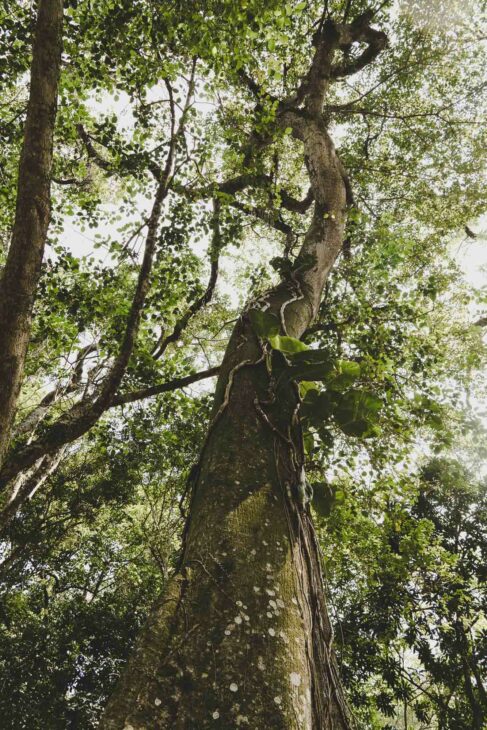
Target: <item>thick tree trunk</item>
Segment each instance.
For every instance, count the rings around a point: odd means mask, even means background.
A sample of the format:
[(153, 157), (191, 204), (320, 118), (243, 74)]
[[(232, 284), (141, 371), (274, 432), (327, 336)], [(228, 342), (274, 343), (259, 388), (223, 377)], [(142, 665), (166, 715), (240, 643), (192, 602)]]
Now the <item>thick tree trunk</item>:
[[(297, 486), (302, 477), (303, 457), (297, 386), (292, 381), (278, 388), (263, 355), (265, 345), (256, 338), (245, 311), (234, 330), (220, 373), (213, 419), (196, 474), (180, 570), (152, 615), (100, 725), (105, 730), (239, 728), (285, 730), (344, 730), (350, 727), (350, 720), (340, 685), (324, 595), (319, 553), (308, 508), (299, 501)], [(294, 118), (295, 134), (303, 141), (315, 202), (315, 213), (301, 252), (314, 258), (313, 266), (299, 270), (299, 257), (294, 275), (251, 306), (272, 312), (280, 319), (284, 333), (299, 338), (317, 311), (322, 289), (342, 242), (346, 197), (342, 171), (322, 123), (304, 124)]]
[[(332, 635), (325, 604), (317, 546), (308, 512), (296, 501), (292, 488), (298, 477), (290, 445), (273, 431), (254, 403), (256, 397), (261, 404), (267, 397), (268, 376), (252, 334), (243, 320), (233, 336), (228, 358), (235, 369), (229, 399), (208, 440), (194, 494), (182, 568), (162, 602), (157, 606), (101, 727), (122, 729), (169, 728), (191, 729), (248, 727), (253, 728), (335, 730), (350, 727), (331, 645)], [(286, 410), (280, 405), (279, 431), (286, 419), (290, 424), (297, 399), (290, 397)]]
[[(319, 552), (307, 504), (303, 504), (297, 486), (303, 482), (303, 455), (297, 384), (275, 377), (278, 362), (269, 368), (269, 352), (252, 330), (247, 310), (240, 318), (233, 333), (219, 375), (212, 423), (196, 471), (180, 569), (152, 614), (101, 721), (101, 730), (191, 730), (245, 728), (256, 730), (348, 730), (352, 725), (339, 681), (321, 575)], [(323, 287), (342, 244), (348, 188), (346, 176), (328, 134), (321, 114), (330, 80), (353, 73), (374, 60), (388, 42), (384, 34), (369, 27), (369, 11), (346, 26), (327, 20), (313, 36), (314, 55), (308, 72), (294, 97), (278, 103), (276, 121), (302, 144), (315, 210), (292, 275), (248, 308), (262, 308), (278, 317), (283, 333), (299, 338), (318, 312)], [(368, 47), (351, 62), (332, 65), (336, 50), (357, 41)]]
[(32, 309), (40, 273), (50, 216), (50, 192), (53, 140), (61, 59), (63, 0), (40, 0), (39, 4), (31, 70), (30, 91), (19, 172), (15, 220), (10, 248), (0, 283), (0, 464), (6, 452), (11, 426), (14, 416), (30, 334)]

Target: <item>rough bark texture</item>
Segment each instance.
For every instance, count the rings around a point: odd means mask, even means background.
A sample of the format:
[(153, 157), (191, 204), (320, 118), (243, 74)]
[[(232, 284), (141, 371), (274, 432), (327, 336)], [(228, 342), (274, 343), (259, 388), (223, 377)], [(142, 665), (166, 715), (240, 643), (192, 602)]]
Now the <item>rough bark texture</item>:
[[(276, 377), (280, 356), (274, 355), (269, 368), (269, 349), (253, 334), (248, 309), (264, 309), (279, 318), (282, 333), (299, 338), (316, 315), (327, 276), (342, 245), (349, 184), (322, 119), (322, 109), (330, 78), (355, 72), (353, 67), (332, 64), (336, 50), (356, 40), (371, 46), (362, 54), (359, 68), (373, 58), (385, 44), (385, 36), (368, 28), (369, 14), (345, 26), (328, 21), (314, 34), (314, 55), (309, 72), (294, 97), (278, 104), (278, 123), (292, 132), (302, 145), (314, 206), (310, 225), (291, 276), (248, 307), (235, 326), (219, 375), (213, 417), (198, 465), (193, 474), (193, 490), (180, 567), (162, 600), (156, 605), (101, 722), (101, 730), (193, 730), (241, 728), (283, 730), (349, 730), (351, 721), (339, 682), (323, 588), (319, 553), (307, 504), (301, 500), (297, 486), (302, 483), (304, 458), (299, 420), (299, 396), (296, 382)], [(243, 76), (252, 93), (259, 93), (257, 84)]]
[(39, 4), (31, 70), (30, 91), (19, 172), (15, 219), (10, 248), (0, 284), (0, 464), (6, 451), (20, 387), (31, 326), (31, 315), (40, 273), (50, 216), (50, 195), (53, 137), (57, 105), (57, 95), (61, 61), (63, 4), (61, 0), (40, 0)]

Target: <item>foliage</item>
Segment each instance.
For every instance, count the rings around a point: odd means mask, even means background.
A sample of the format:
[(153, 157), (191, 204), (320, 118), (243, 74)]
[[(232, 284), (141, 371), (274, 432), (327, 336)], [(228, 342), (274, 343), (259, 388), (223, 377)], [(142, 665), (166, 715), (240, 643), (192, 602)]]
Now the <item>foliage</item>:
[[(451, 246), (483, 211), (485, 127), (481, 125), (484, 61), (481, 22), (461, 13), (443, 26), (424, 17), (425, 3), (381, 3), (373, 22), (390, 36), (389, 48), (375, 64), (336, 84), (324, 113), (354, 191), (344, 248), (328, 281), (319, 316), (300, 341), (286, 335), (258, 299), (264, 288), (314, 262), (296, 259), (297, 246), (311, 215), (282, 205), (287, 199), (306, 200), (305, 176), (291, 131), (275, 128), (276, 98), (290, 95), (308, 66), (314, 32), (323, 16), (322, 3), (212, 0), (155, 4), (140, 0), (71, 0), (66, 3), (65, 41), (53, 173), (53, 221), (37, 299), (14, 448), (40, 435), (80, 398), (93, 396), (117, 355), (136, 283), (156, 181), (152, 170), (165, 164), (174, 117), (179, 120), (195, 62), (194, 89), (163, 214), (140, 329), (118, 396), (153, 387), (220, 363), (232, 325), (244, 300), (256, 335), (270, 345), (269, 366), (276, 377), (299, 383), (307, 467), (335, 613), (337, 645), (355, 711), (364, 728), (396, 727), (408, 711), (410, 727), (471, 728), (485, 699), (476, 676), (486, 672), (485, 593), (485, 485), (449, 454), (475, 420), (467, 401), (485, 390), (485, 349), (481, 329), (470, 324), (476, 295), (463, 280)], [(89, 433), (68, 446), (59, 465), (1, 534), (0, 712), (6, 728), (93, 728), (141, 623), (176, 561), (190, 475), (210, 416), (209, 387), (199, 385), (108, 409)], [(6, 251), (13, 215), (33, 17), (30, 3), (21, 3), (9, 14), (1, 7), (0, 64), (0, 243)], [(336, 18), (354, 18), (367, 9), (366, 2), (334, 0), (327, 8)], [(222, 184), (243, 176), (253, 181), (240, 189)], [(217, 288), (209, 287), (216, 258), (221, 263)], [(249, 139), (271, 142), (248, 154)]]

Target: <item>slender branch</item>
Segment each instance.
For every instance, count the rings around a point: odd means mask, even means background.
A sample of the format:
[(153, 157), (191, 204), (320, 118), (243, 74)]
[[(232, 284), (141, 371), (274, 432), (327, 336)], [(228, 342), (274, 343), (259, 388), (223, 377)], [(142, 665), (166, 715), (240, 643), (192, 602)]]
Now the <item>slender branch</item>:
[(231, 202), (231, 206), (248, 215), (254, 216), (280, 232), (288, 235), (293, 233), (293, 228), (279, 218), (276, 217), (275, 213), (272, 209), (247, 205), (247, 204), (235, 200)]
[(211, 259), (211, 269), (209, 281), (205, 292), (191, 305), (187, 311), (176, 323), (172, 332), (162, 340), (153, 353), (153, 357), (157, 359), (161, 357), (169, 345), (177, 341), (192, 317), (211, 301), (217, 282), (219, 266), (219, 254), (221, 246), (221, 237), (219, 221), (220, 205), (219, 200), (214, 200), (213, 231), (213, 237), (210, 251)]
[(123, 394), (116, 395), (112, 400), (111, 407), (113, 407), (135, 402), (141, 400), (163, 393), (179, 389), (208, 378), (214, 377), (219, 374), (220, 366), (216, 366), (204, 371), (190, 375), (178, 378), (156, 385)]
[(35, 429), (45, 417), (54, 403), (58, 401), (61, 396), (69, 394), (75, 391), (79, 387), (83, 372), (83, 366), (86, 358), (95, 348), (95, 344), (90, 344), (79, 351), (76, 358), (71, 376), (68, 382), (63, 388), (59, 384), (45, 395), (35, 408), (18, 424), (14, 430), (14, 435), (17, 437)]
[[(92, 141), (92, 137), (85, 129), (81, 123), (76, 126), (79, 137), (83, 142), (89, 158), (91, 159), (96, 166), (108, 173), (110, 175), (120, 172), (110, 161), (105, 159), (96, 149)], [(148, 161), (147, 168), (151, 173), (156, 181), (160, 181), (163, 173), (160, 167), (155, 162)]]
[(56, 453), (42, 457), (38, 468), (19, 485), (18, 489), (13, 490), (7, 503), (0, 511), (0, 534), (4, 532), (19, 510), (24, 504), (32, 499), (35, 494), (42, 486), (58, 466), (66, 451), (66, 445)]

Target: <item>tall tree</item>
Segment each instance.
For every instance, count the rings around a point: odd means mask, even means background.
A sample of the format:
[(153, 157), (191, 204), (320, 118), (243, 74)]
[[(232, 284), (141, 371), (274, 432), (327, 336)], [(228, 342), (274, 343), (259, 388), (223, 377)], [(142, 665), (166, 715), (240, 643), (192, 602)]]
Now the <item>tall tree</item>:
[(29, 98), (18, 178), (16, 210), (11, 242), (0, 283), (0, 465), (7, 450), (23, 373), (25, 359), (30, 336), (32, 312), (39, 279), (51, 212), (50, 196), (54, 130), (56, 119), (58, 88), (61, 64), (63, 5), (61, 0), (40, 0), (32, 52)]
[[(417, 424), (437, 425), (441, 412), (434, 383), (447, 381), (444, 333), (454, 339), (455, 316), (446, 326), (442, 301), (456, 276), (447, 258), (447, 238), (479, 213), (482, 198), (476, 94), (481, 86), (473, 33), (460, 27), (455, 33), (427, 29), (428, 18), (417, 19), (422, 3), (406, 3), (398, 15), (383, 4), (373, 11), (364, 2), (302, 3), (204, 1), (153, 6), (151, 2), (83, 2), (70, 3), (55, 179), (57, 216), (75, 214), (90, 228), (105, 222), (100, 198), (109, 195), (127, 221), (116, 234), (96, 234), (108, 255), (103, 262), (66, 253), (53, 239), (53, 256), (45, 262), (23, 396), (35, 392), (1, 472), (4, 571), (36, 554), (41, 574), (35, 580), (48, 612), (52, 594), (82, 589), (89, 617), (104, 593), (97, 583), (75, 578), (83, 568), (76, 562), (66, 581), (44, 576), (53, 553), (66, 555), (92, 518), (111, 527), (100, 539), (103, 548), (118, 553), (116, 505), (125, 504), (130, 522), (134, 492), (146, 490), (151, 466), (146, 444), (162, 450), (168, 462), (176, 448), (172, 411), (160, 395), (221, 371), (209, 431), (185, 492), (181, 484), (182, 463), (177, 462), (177, 489), (166, 489), (173, 478), (167, 465), (159, 473), (162, 497), (190, 506), (181, 559), (101, 725), (107, 727), (223, 727), (268, 724), (272, 727), (349, 727), (350, 718), (339, 682), (309, 504), (311, 494), (305, 469), (319, 476), (333, 452), (393, 460), (412, 442)], [(240, 314), (220, 369), (218, 336), (235, 316), (232, 306), (213, 299), (220, 258), (250, 230), (257, 232), (262, 269), (249, 271), (253, 297)], [(89, 683), (81, 655), (77, 670), (66, 660), (65, 695), (56, 705), (68, 713), (75, 688)], [(124, 129), (121, 114), (96, 110), (97, 93), (110, 106), (120, 91), (135, 120)], [(202, 286), (193, 246), (202, 239), (208, 246), (210, 276)], [(138, 468), (122, 457), (110, 480), (102, 473), (118, 449), (146, 459)], [(331, 502), (332, 489), (316, 484), (314, 504)], [(212, 368), (186, 374), (209, 348)], [(114, 642), (92, 650), (123, 656), (122, 642)], [(158, 400), (144, 411), (132, 403), (153, 396)], [(192, 405), (185, 438), (199, 414)], [(141, 611), (147, 605), (149, 587), (141, 593)], [(16, 718), (26, 705), (16, 694)], [(129, 587), (130, 602), (136, 603), (137, 589)], [(55, 706), (41, 701), (46, 714)]]
[[(192, 494), (180, 568), (154, 614), (101, 724), (103, 728), (192, 727), (270, 726), (276, 728), (350, 728), (351, 719), (342, 690), (332, 646), (333, 637), (326, 606), (318, 547), (310, 516), (299, 409), (302, 403), (296, 380), (325, 363), (308, 356), (299, 339), (318, 314), (323, 288), (343, 242), (346, 218), (348, 179), (329, 134), (322, 112), (332, 81), (351, 75), (373, 61), (388, 42), (385, 34), (369, 26), (373, 14), (366, 11), (349, 24), (323, 18), (313, 38), (314, 55), (303, 81), (290, 98), (275, 101), (275, 125), (299, 140), (308, 173), (313, 214), (298, 257), (281, 282), (248, 305), (234, 329), (221, 367), (210, 429), (191, 482)], [(338, 53), (357, 43), (365, 44), (365, 49), (354, 59), (338, 60)], [(245, 80), (258, 99), (262, 93), (252, 78)]]

